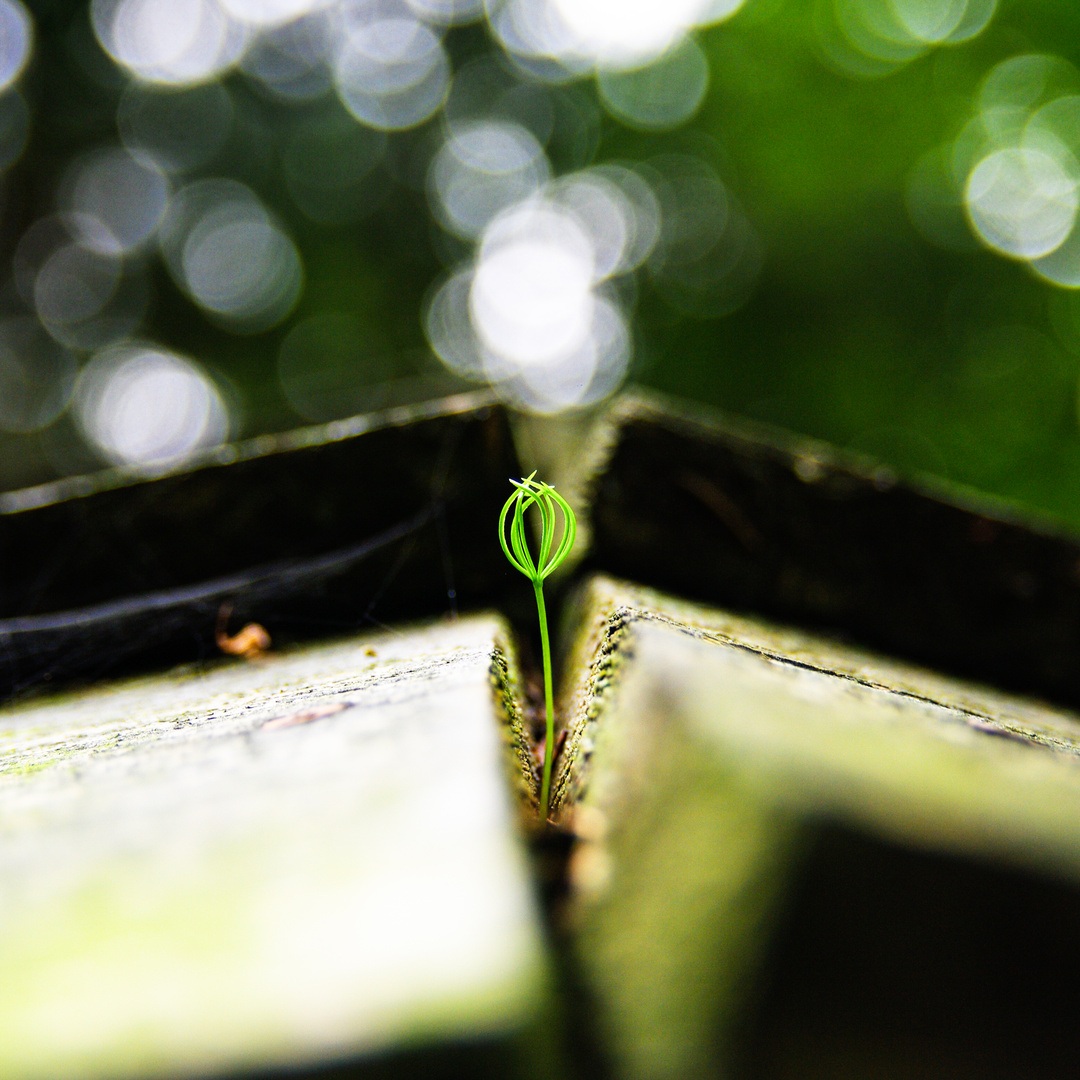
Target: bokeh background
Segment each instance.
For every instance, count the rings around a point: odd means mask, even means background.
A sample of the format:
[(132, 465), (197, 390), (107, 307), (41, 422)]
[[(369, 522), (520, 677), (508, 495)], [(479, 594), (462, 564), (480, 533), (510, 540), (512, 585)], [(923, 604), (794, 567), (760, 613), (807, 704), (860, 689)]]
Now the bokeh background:
[(218, 443), (490, 384), (512, 406), (548, 414), (587, 408), (631, 380), (790, 428), (883, 459), (905, 473), (926, 472), (1014, 500), (1080, 527), (1080, 163), (1080, 5), (1070, 0), (121, 0), (0, 0), (0, 488), (10, 489), (115, 464), (153, 472)]

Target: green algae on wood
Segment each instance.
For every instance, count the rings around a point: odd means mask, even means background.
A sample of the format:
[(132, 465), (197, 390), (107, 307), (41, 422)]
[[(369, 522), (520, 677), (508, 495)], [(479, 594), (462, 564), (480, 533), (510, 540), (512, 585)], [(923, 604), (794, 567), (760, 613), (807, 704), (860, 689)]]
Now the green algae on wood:
[(533, 742), (527, 730), (524, 708), (525, 690), (516, 647), (509, 631), (505, 630), (496, 639), (496, 647), (492, 655), (491, 680), (497, 714), (502, 718), (502, 727), (514, 787), (523, 808), (533, 808), (537, 805), (539, 788), (533, 750)]
[(820, 822), (830, 821), (904, 847), (1080, 881), (1080, 720), (1072, 714), (897, 663), (799, 632), (673, 600), (646, 589), (597, 578), (578, 600), (564, 701), (569, 731), (558, 783), (562, 814), (579, 836), (570, 864), (576, 945), (610, 1050), (627, 1077), (695, 1077), (725, 1069), (729, 1041), (747, 1007), (776, 919), (805, 853), (804, 842)]
[(14, 1079), (199, 1074), (338, 1060), (447, 1039), (505, 1039), (531, 1028), (544, 1001), (546, 977), (538, 926), (508, 786), (501, 714), (490, 675), (508, 631), (498, 618), (476, 617), (410, 631), (362, 638), (73, 693), (3, 710), (10, 750), (0, 782), (0, 971), (0, 1074)]

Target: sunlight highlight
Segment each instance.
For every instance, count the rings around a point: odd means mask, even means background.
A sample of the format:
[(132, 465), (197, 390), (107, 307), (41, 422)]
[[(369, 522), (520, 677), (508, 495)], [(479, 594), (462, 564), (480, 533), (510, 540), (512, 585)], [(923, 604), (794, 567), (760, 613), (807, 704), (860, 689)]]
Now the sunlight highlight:
[(357, 120), (383, 130), (402, 130), (419, 124), (431, 117), (442, 105), (451, 84), (449, 60), (437, 34), (423, 21), (397, 13), (381, 15), (375, 6), (356, 5), (348, 9), (340, 27), (341, 38), (333, 62), (334, 84), (341, 101)]
[(935, 47), (962, 44), (985, 31), (997, 8), (997, 0), (817, 0), (814, 20), (817, 42), (824, 59), (836, 69), (850, 76), (870, 78), (891, 74)]
[(474, 239), (498, 213), (536, 192), (549, 177), (550, 168), (542, 147), (532, 133), (519, 124), (497, 121), (478, 121), (452, 126), (447, 139), (434, 158), (429, 176), (433, 207), (445, 228), (463, 238)]
[(237, 332), (250, 333), (262, 331), (281, 321), (295, 305), (303, 286), (303, 268), (296, 246), (249, 188), (230, 179), (202, 180), (186, 186), (173, 198), (161, 230), (161, 249), (175, 282), (210, 316)]
[(91, 0), (91, 20), (100, 44), (115, 61), (144, 81), (178, 85), (197, 83), (218, 77), (237, 60), (246, 45), (249, 31), (229, 16), (215, 0)]
[(17, 0), (0, 0), (0, 94), (19, 78), (31, 55), (33, 38), (31, 19), (25, 7)]
[(1023, 54), (997, 64), (984, 79), (978, 102), (978, 111), (957, 137), (951, 149), (952, 172), (971, 231), (982, 244), (1005, 256), (1025, 262), (1037, 275), (1059, 286), (1080, 288), (1080, 72), (1060, 58), (1043, 54)]
[(1005, 254), (1024, 259), (1034, 259), (1050, 254), (1062, 244), (1077, 221), (1079, 166), (1063, 146), (1046, 144), (1043, 149), (1021, 146), (995, 150), (980, 161), (972, 171), (966, 184), (965, 197), (973, 227), (987, 244)]
[(66, 193), (66, 200), (83, 243), (93, 250), (112, 256), (134, 251), (154, 236), (165, 214), (169, 196), (169, 184), (163, 172), (149, 157), (138, 159), (123, 149), (109, 148), (95, 151), (77, 160), (70, 169), (62, 186)]
[(495, 216), (482, 231), (475, 261), (454, 273), (430, 299), (424, 322), (433, 349), (450, 369), (467, 378), (491, 382), (506, 400), (532, 411), (549, 413), (591, 404), (612, 392), (624, 378), (632, 353), (630, 328), (621, 301), (608, 282), (640, 265), (656, 242), (658, 209), (647, 185), (627, 169), (612, 167), (573, 174), (553, 182)]
[(173, 465), (199, 450), (222, 442), (228, 437), (228, 415), (223, 401), (214, 384), (194, 362), (154, 345), (134, 343), (98, 353), (81, 374), (76, 393), (76, 415), (88, 439), (112, 463), (153, 469)]
[(649, 0), (488, 0), (487, 11), (491, 28), (505, 49), (532, 74), (555, 81), (597, 70), (631, 70), (650, 64), (681, 43), (694, 29), (730, 18), (742, 5), (742, 0), (669, 0), (665, 4)]

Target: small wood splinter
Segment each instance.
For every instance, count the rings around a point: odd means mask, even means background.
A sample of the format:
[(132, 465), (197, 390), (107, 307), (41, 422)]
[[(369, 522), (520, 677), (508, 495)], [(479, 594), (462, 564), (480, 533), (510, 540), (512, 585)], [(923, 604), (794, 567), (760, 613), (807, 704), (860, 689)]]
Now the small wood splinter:
[(230, 636), (227, 632), (227, 623), (232, 611), (232, 605), (223, 603), (218, 614), (215, 633), (215, 641), (219, 649), (227, 655), (240, 656), (249, 660), (264, 654), (271, 647), (271, 637), (263, 626), (254, 622), (246, 624), (236, 635)]

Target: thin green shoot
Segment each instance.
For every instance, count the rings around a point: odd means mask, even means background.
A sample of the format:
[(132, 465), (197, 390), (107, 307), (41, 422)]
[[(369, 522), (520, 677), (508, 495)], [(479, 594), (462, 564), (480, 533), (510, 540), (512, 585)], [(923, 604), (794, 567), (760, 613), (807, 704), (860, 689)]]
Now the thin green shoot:
[[(540, 821), (547, 821), (549, 812), (554, 745), (554, 720), (553, 687), (549, 637), (543, 590), (543, 581), (560, 566), (572, 550), (576, 535), (576, 520), (570, 505), (550, 484), (534, 480), (535, 472), (519, 481), (510, 480), (516, 490), (503, 506), (499, 520), (499, 542), (510, 563), (533, 583), (541, 634), (546, 716), (545, 743), (540, 800)], [(541, 514), (541, 532), (538, 556), (534, 562), (525, 536), (524, 513), (535, 505)], [(554, 545), (557, 510), (562, 514), (562, 534), (558, 546)], [(507, 537), (507, 519), (512, 509), (508, 542)]]

